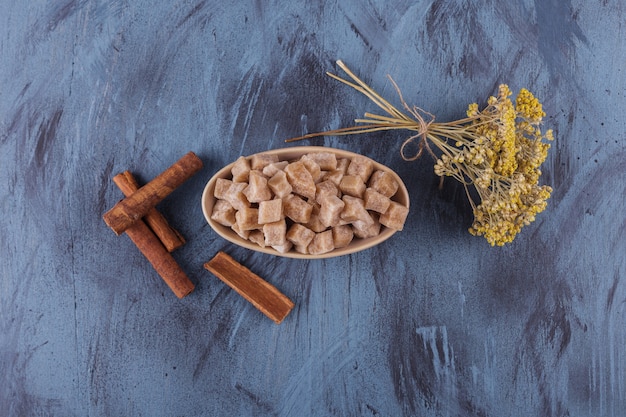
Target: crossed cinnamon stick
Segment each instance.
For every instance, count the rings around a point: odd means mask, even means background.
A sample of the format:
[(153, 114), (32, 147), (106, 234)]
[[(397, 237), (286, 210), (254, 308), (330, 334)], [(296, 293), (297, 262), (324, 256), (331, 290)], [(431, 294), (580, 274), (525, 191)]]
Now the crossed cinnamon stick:
[(140, 188), (130, 172), (126, 171), (115, 176), (113, 180), (123, 192), (126, 197), (103, 215), (104, 222), (118, 235), (125, 232), (151, 264), (178, 298), (183, 298), (192, 292), (195, 287), (170, 253), (185, 243), (184, 237), (168, 224), (165, 218), (154, 207), (178, 187), (202, 168), (202, 162), (193, 152), (189, 152), (179, 160), (145, 185)]

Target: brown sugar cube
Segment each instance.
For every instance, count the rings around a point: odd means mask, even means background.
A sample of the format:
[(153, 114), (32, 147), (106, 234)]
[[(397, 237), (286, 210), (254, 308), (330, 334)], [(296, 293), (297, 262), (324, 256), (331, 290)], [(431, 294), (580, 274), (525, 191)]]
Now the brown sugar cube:
[(307, 198), (311, 199), (315, 199), (315, 182), (311, 174), (302, 161), (297, 161), (287, 165), (285, 172), (287, 175), (287, 179), (293, 188), (293, 192)]
[(409, 209), (406, 207), (396, 202), (392, 201), (388, 209), (385, 213), (380, 216), (380, 223), (389, 228), (394, 229), (398, 231), (402, 230), (405, 222), (408, 215)]
[(289, 229), (286, 234), (286, 238), (296, 246), (303, 246), (305, 249), (311, 241), (315, 237), (315, 232), (300, 224), (294, 223)]
[(333, 236), (333, 240), (335, 248), (341, 248), (345, 247), (350, 244), (354, 237), (354, 233), (352, 227), (348, 225), (339, 225), (341, 226), (336, 226), (331, 229)]
[(307, 223), (310, 219), (313, 208), (313, 206), (305, 201), (301, 198), (293, 194), (289, 194), (288, 196), (283, 199), (283, 211), (284, 215), (292, 220), (297, 223)]
[(303, 155), (300, 160), (311, 174), (312, 177), (315, 183), (319, 182), (323, 175), (323, 173), (318, 163), (307, 155)]
[(305, 254), (309, 254), (308, 249), (308, 245), (294, 245), (293, 247), (298, 253)]
[(320, 182), (316, 185), (316, 195), (315, 199), (317, 203), (320, 203), (320, 199), (328, 195), (333, 195), (339, 197), (341, 196), (340, 190), (336, 184), (331, 181), (328, 180)]
[(337, 167), (336, 169), (340, 171), (344, 175), (346, 175), (348, 167), (350, 164), (350, 159), (346, 158), (341, 158), (337, 160)]
[(336, 185), (337, 187), (340, 184), (342, 179), (345, 174), (345, 173), (338, 169), (331, 171), (326, 171), (322, 178), (322, 181), (330, 181)]
[(235, 209), (227, 201), (223, 200), (217, 200), (214, 205), (212, 213), (210, 218), (225, 226), (230, 227), (236, 223), (235, 214)]
[(236, 210), (241, 210), (250, 207), (250, 204), (246, 197), (243, 193), (243, 191), (248, 185), (247, 183), (237, 182), (233, 182), (228, 189), (224, 194), (224, 199), (230, 203)]
[(376, 170), (371, 176), (369, 180), (368, 186), (376, 191), (381, 194), (389, 198), (396, 194), (399, 187), (399, 185), (395, 179), (392, 174), (381, 170)]
[(278, 171), (282, 171), (288, 165), (288, 161), (278, 161), (280, 162), (275, 162), (268, 165), (264, 167), (262, 171), (264, 175), (268, 177), (269, 178), (273, 177)]
[(288, 240), (282, 245), (273, 245), (272, 248), (283, 254), (288, 252), (292, 249), (294, 245), (289, 241)]
[(249, 234), (248, 240), (254, 243), (255, 243), (261, 247), (266, 247), (265, 240), (265, 236), (262, 230), (251, 230)]
[(331, 152), (313, 152), (305, 155), (316, 162), (319, 166), (321, 170), (326, 171), (331, 171), (337, 169), (337, 159), (335, 154)]
[(248, 175), (250, 171), (250, 164), (248, 160), (244, 157), (240, 156), (234, 163), (231, 169), (232, 179), (235, 182), (246, 182), (248, 179)]
[(344, 208), (340, 215), (342, 219), (351, 223), (359, 220), (370, 223), (374, 222), (372, 218), (365, 208), (364, 201), (361, 199), (353, 197), (345, 194), (342, 198), (345, 204)]
[(259, 224), (263, 224), (272, 223), (280, 220), (284, 218), (283, 211), (283, 203), (281, 199), (275, 199), (273, 200), (263, 201), (259, 203), (258, 210), (259, 208), (258, 221)]
[(340, 215), (344, 208), (345, 204), (340, 198), (335, 195), (325, 195), (320, 201), (319, 219), (322, 224), (327, 227), (335, 226), (339, 223), (340, 219)]
[(348, 167), (346, 174), (349, 175), (356, 175), (360, 176), (363, 182), (367, 182), (374, 169), (374, 165), (372, 160), (366, 157), (358, 155), (353, 157)]
[(279, 162), (278, 156), (273, 154), (266, 154), (260, 153), (262, 154), (255, 154), (250, 157), (250, 168), (253, 170), (262, 170), (268, 165), (272, 163)]
[(225, 198), (226, 193), (230, 187), (232, 183), (232, 181), (227, 179), (219, 178), (216, 181), (214, 191), (214, 197), (218, 199), (224, 200)]
[(385, 213), (392, 201), (387, 197), (371, 188), (366, 188), (364, 195), (365, 208), (379, 213)]
[(237, 223), (236, 223), (231, 226), (231, 228), (232, 230), (243, 239), (248, 240), (250, 232), (249, 230), (241, 230), (241, 229)]
[(317, 233), (324, 232), (328, 227), (322, 223), (319, 216), (320, 212), (320, 204), (313, 204), (313, 206), (310, 218), (308, 222), (304, 223), (305, 226)]
[(381, 227), (381, 223), (374, 216), (370, 222), (359, 220), (352, 222), (352, 228), (355, 236), (363, 239), (378, 236), (380, 233)]
[(235, 215), (237, 224), (240, 230), (249, 230), (260, 229), (261, 227), (258, 222), (258, 208), (253, 208), (247, 207), (237, 211)]
[(339, 189), (340, 189), (342, 193), (355, 197), (362, 198), (365, 190), (366, 186), (360, 176), (356, 175), (345, 175), (342, 179), (339, 185)]
[(288, 182), (287, 177), (284, 171), (277, 171), (268, 181), (268, 186), (276, 197), (283, 198), (292, 193), (292, 185)]
[(317, 233), (307, 248), (308, 252), (313, 255), (318, 255), (322, 254), (327, 253), (335, 249), (334, 245), (333, 238), (332, 230), (328, 230), (320, 233)]
[(286, 222), (284, 219), (276, 222), (265, 224), (263, 226), (263, 231), (265, 238), (265, 246), (280, 246), (285, 244), (286, 240)]
[(266, 201), (272, 199), (272, 194), (268, 185), (268, 180), (260, 171), (254, 170), (249, 171), (249, 183), (247, 187), (243, 190), (243, 193), (246, 197), (250, 203), (258, 203), (262, 201)]

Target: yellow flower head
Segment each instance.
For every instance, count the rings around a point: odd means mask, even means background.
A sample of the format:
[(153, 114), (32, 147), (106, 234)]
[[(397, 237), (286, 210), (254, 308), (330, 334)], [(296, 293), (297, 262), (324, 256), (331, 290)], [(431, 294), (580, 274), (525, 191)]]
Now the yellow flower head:
[(542, 105), (534, 95), (528, 90), (522, 87), (516, 99), (516, 110), (520, 117), (527, 120), (530, 124), (539, 124), (545, 116), (545, 113), (543, 112)]
[[(444, 152), (435, 165), (435, 173), (440, 176), (451, 176), (466, 185), (474, 185), (479, 195), (479, 203), (471, 201), (474, 211), (474, 221), (469, 233), (485, 237), (491, 245), (503, 245), (512, 241), (523, 226), (532, 222), (537, 214), (544, 210), (551, 192), (551, 187), (537, 185), (541, 174), (540, 167), (547, 157), (550, 145), (543, 140), (553, 140), (553, 130), (547, 130), (543, 135), (539, 126), (545, 114), (539, 101), (526, 89), (521, 90), (514, 104), (509, 98), (512, 94), (508, 86), (504, 84), (499, 87), (497, 97), (490, 97), (485, 108), (480, 112), (477, 103), (469, 104), (467, 114), (468, 118), (460, 122), (442, 123), (430, 128), (430, 140)], [(455, 138), (454, 147), (449, 145), (446, 138)]]

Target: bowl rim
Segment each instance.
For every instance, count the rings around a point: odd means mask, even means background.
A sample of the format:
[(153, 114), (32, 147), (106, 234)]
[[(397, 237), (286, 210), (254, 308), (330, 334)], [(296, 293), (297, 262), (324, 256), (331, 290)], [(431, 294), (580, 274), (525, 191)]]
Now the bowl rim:
[[(204, 217), (214, 231), (225, 240), (247, 249), (276, 256), (299, 259), (326, 259), (360, 252), (382, 243), (394, 235), (397, 231), (384, 226), (380, 234), (372, 238), (358, 239), (356, 246), (354, 240), (347, 246), (320, 255), (303, 254), (293, 250), (283, 253), (271, 247), (262, 247), (253, 242), (242, 238), (230, 228), (211, 219), (212, 208), (216, 200), (213, 194), (217, 178), (226, 178), (231, 175), (231, 169), (236, 160), (216, 172), (209, 180), (202, 191), (201, 204)], [(365, 155), (345, 150), (323, 146), (294, 146), (268, 150), (244, 156), (248, 159), (254, 155), (269, 154), (278, 155), (280, 161), (298, 158), (305, 154), (315, 152), (330, 152), (342, 157), (365, 157), (371, 160), (374, 164), (375, 169), (381, 169), (393, 175), (399, 186), (398, 190), (391, 200), (404, 204), (408, 209), (410, 205), (409, 194), (405, 184), (396, 172), (390, 168)]]

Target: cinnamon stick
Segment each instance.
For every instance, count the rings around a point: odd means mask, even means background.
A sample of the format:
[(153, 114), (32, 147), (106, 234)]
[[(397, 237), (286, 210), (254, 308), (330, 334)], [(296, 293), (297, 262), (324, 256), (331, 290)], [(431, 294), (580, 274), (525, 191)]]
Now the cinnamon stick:
[(148, 260), (156, 271), (162, 278), (178, 298), (182, 298), (193, 292), (195, 287), (182, 269), (158, 238), (142, 220), (138, 220), (126, 229), (126, 233), (141, 252)]
[[(185, 239), (179, 232), (169, 225), (165, 217), (155, 208), (151, 208), (146, 214), (143, 219), (156, 235), (166, 248), (169, 253), (185, 244)], [(140, 188), (135, 178), (130, 171), (125, 171), (116, 175), (113, 179), (113, 181), (123, 193), (127, 198)]]
[(215, 257), (208, 262), (204, 264), (204, 268), (212, 273), (251, 303), (264, 314), (279, 325), (295, 305), (291, 300), (284, 295), (275, 287), (236, 261), (226, 253), (219, 251)]
[(117, 235), (123, 233), (131, 225), (146, 215), (146, 213), (184, 182), (196, 173), (202, 168), (202, 162), (193, 152), (189, 152), (179, 160), (156, 177), (129, 196), (120, 201), (112, 208), (102, 216), (105, 222)]

